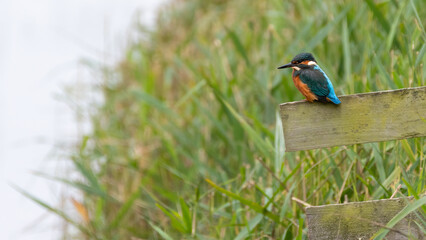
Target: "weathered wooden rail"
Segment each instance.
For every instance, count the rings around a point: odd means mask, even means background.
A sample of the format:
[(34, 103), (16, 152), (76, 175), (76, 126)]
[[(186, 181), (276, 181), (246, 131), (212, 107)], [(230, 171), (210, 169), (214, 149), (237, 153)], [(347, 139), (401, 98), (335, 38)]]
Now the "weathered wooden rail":
[(343, 145), (350, 145), (360, 143), (384, 141), (409, 138), (414, 137), (426, 136), (426, 87), (419, 87), (405, 89), (367, 93), (343, 96), (339, 97), (342, 103), (339, 105), (319, 103), (320, 102), (311, 103), (304, 101), (285, 103), (281, 104), (280, 106), (284, 132), (286, 151), (296, 151)]
[[(382, 228), (412, 200), (411, 198), (398, 198), (396, 199), (376, 200), (372, 201), (348, 203), (346, 204), (338, 204), (310, 207), (306, 209), (306, 214), (308, 223), (309, 239), (321, 240), (326, 239), (334, 240), (339, 239), (344, 239), (369, 240), (377, 232)], [(425, 239), (425, 236), (417, 224), (422, 224), (415, 212), (411, 213), (391, 228), (385, 239), (393, 240), (400, 239)]]
[[(285, 103), (281, 104), (280, 108), (286, 147), (286, 151), (297, 151), (344, 145), (384, 141), (426, 136), (426, 87), (418, 87), (397, 90), (340, 96), (341, 105), (327, 104), (317, 102), (311, 103), (304, 101)], [(352, 239), (359, 240), (370, 239), (374, 233), (386, 226), (387, 223), (407, 205), (407, 198), (382, 200), (308, 207), (306, 210), (309, 239), (318, 240), (327, 239)], [(426, 239), (426, 237), (419, 227), (413, 212), (407, 216), (390, 230), (385, 239), (393, 240), (400, 239)]]

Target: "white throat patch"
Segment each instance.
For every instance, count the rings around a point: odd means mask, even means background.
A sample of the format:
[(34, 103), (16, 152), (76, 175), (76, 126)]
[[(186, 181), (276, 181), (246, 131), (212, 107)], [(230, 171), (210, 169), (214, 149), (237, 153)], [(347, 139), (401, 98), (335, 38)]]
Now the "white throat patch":
[(301, 70), (299, 69), (301, 68), (295, 66), (291, 68), (295, 69), (297, 71)]

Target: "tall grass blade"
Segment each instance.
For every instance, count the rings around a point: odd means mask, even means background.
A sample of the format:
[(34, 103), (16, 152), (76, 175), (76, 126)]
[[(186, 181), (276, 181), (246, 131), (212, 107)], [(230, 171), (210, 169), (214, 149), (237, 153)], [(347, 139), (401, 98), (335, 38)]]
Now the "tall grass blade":
[(233, 43), (236, 49), (241, 55), (245, 61), (248, 67), (249, 65), (250, 67), (250, 61), (248, 57), (245, 49), (238, 36), (235, 32), (228, 28), (227, 27), (227, 32)]
[(386, 32), (389, 32), (390, 26), (388, 21), (384, 16), (380, 10), (376, 5), (373, 0), (365, 0), (365, 1), (370, 8), (376, 18), (377, 18), (379, 22)]
[(398, 12), (397, 12), (391, 27), (387, 38), (385, 51), (390, 51), (392, 44), (394, 41), (395, 36), (397, 28), (397, 27), (399, 24), (401, 16), (406, 7), (408, 0), (407, 0), (402, 4), (401, 5), (403, 6), (400, 6)]
[(66, 179), (57, 177), (53, 177), (42, 173), (36, 173), (36, 174), (45, 178), (64, 183), (70, 186), (80, 190), (88, 194), (89, 195), (98, 196), (106, 200), (114, 202), (117, 202), (117, 200), (111, 196), (106, 192), (98, 185), (93, 186), (91, 185), (86, 184), (82, 182), (77, 181), (73, 181)]
[(420, 17), (416, 7), (413, 0), (410, 0), (410, 3), (415, 14), (415, 15), (417, 22), (415, 23), (419, 24), (422, 35), (424, 42), (426, 42), (426, 31), (424, 27), (422, 19)]
[(349, 32), (348, 28), (347, 19), (343, 21), (342, 29), (343, 35), (342, 33), (343, 43), (343, 48), (344, 64), (345, 82), (349, 84), (350, 89), (349, 91), (350, 93), (354, 93), (355, 89), (354, 84), (354, 80), (350, 79), (351, 73), (351, 68), (352, 64), (351, 59), (350, 42), (349, 37)]
[(306, 45), (306, 49), (310, 51), (316, 47), (323, 39), (327, 37), (335, 25), (339, 23), (346, 15), (349, 10), (351, 9), (352, 5), (348, 4), (339, 14), (338, 16), (333, 19), (333, 20), (328, 22), (326, 26), (319, 30), (317, 34), (313, 37), (310, 40)]
[(235, 239), (235, 240), (239, 240), (246, 239), (256, 226), (259, 225), (259, 224), (263, 218), (263, 214), (258, 214), (247, 223), (247, 227), (242, 230), (237, 236)]
[(283, 163), (285, 151), (285, 143), (283, 130), (281, 118), (278, 112), (276, 114), (275, 137), (274, 139), (275, 147), (275, 162), (274, 160), (275, 166), (275, 173), (279, 173), (280, 170)]
[(415, 62), (415, 67), (419, 66), (419, 64), (423, 62), (423, 59), (425, 55), (426, 51), (426, 43), (422, 46), (421, 50), (420, 50)]
[(262, 214), (278, 223), (280, 223), (279, 218), (280, 217), (276, 215), (264, 208), (260, 205), (255, 202), (249, 200), (237, 194), (220, 187), (208, 179), (205, 179), (211, 186), (220, 192), (234, 199), (239, 201), (244, 204), (248, 206), (255, 211)]
[(186, 230), (188, 230), (182, 220), (182, 218), (176, 211), (170, 210), (170, 211), (165, 208), (159, 204), (157, 203), (156, 202), (156, 206), (164, 213), (168, 216), (172, 224), (172, 226), (180, 232), (183, 233), (185, 233), (189, 232)]
[(180, 207), (182, 212), (183, 220), (186, 226), (187, 232), (190, 233), (192, 232), (192, 217), (189, 208), (185, 202), (183, 198), (180, 198)]
[(166, 240), (172, 240), (174, 239), (170, 236), (160, 228), (156, 226), (152, 223), (151, 222), (149, 223), (152, 228), (159, 234), (160, 234), (161, 237)]
[(113, 229), (118, 227), (124, 218), (129, 212), (137, 199), (140, 197), (141, 193), (141, 189), (139, 189), (133, 193), (129, 198), (121, 207), (116, 216), (112, 221), (109, 227), (109, 228)]
[(88, 229), (82, 225), (76, 222), (64, 212), (56, 208), (55, 208), (36, 197), (19, 187), (13, 184), (11, 184), (11, 188), (12, 187), (17, 191), (23, 195), (30, 199), (37, 204), (42, 207), (60, 217), (77, 228), (81, 231), (89, 235), (92, 235)]
[(241, 125), (248, 135), (260, 152), (265, 156), (269, 158), (272, 158), (272, 154), (274, 153), (274, 149), (271, 144), (270, 142), (264, 140), (244, 119), (240, 114), (238, 114), (232, 106), (224, 100), (222, 99), (223, 103), (235, 118)]

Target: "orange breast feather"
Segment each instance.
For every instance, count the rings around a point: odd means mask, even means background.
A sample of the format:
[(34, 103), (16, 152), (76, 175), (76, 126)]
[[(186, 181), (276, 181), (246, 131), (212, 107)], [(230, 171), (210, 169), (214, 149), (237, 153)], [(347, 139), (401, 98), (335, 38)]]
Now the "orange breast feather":
[(309, 102), (312, 102), (317, 99), (316, 95), (312, 93), (310, 89), (308, 88), (307, 84), (303, 83), (300, 79), (299, 76), (294, 76), (294, 73), (293, 76), (293, 81), (296, 87), (306, 98)]

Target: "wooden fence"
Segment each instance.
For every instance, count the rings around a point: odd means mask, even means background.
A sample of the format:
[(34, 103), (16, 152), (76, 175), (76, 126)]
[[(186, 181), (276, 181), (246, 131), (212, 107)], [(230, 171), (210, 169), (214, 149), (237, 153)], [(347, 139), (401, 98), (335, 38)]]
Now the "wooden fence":
[[(362, 143), (384, 141), (426, 136), (426, 87), (419, 87), (396, 90), (376, 92), (343, 96), (339, 97), (342, 103), (339, 105), (319, 103), (320, 102), (311, 103), (304, 101), (285, 103), (281, 104), (280, 108), (285, 141), (286, 151), (296, 151)], [(306, 208), (309, 239), (317, 240), (328, 239), (352, 239), (359, 240), (369, 239), (373, 234), (381, 229), (400, 211), (411, 201), (407, 198), (400, 198), (353, 203), (328, 205), (311, 207)], [(426, 239), (419, 225), (414, 220), (414, 213), (407, 216), (390, 230), (385, 239), (410, 239), (410, 236), (420, 239)]]

